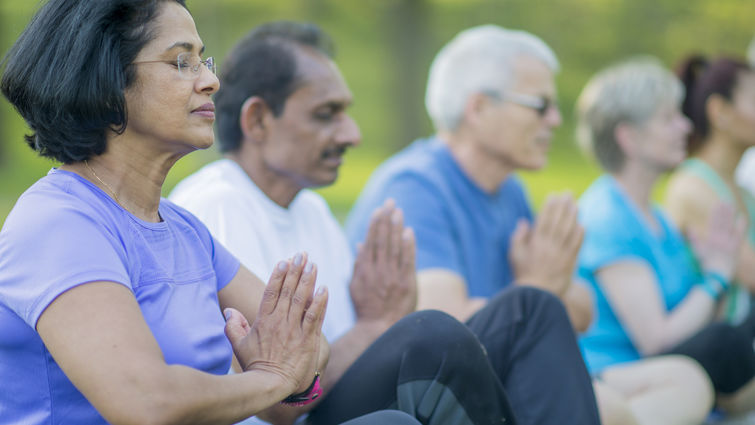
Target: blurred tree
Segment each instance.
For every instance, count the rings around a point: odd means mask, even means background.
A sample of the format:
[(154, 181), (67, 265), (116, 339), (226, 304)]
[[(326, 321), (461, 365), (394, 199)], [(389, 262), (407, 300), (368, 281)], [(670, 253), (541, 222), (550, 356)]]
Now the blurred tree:
[(384, 33), (386, 38), (390, 61), (389, 68), (392, 72), (392, 83), (389, 90), (392, 106), (389, 110), (396, 123), (395, 138), (385, 145), (395, 152), (415, 139), (426, 134), (428, 130), (423, 99), (427, 72), (427, 58), (435, 53), (428, 50), (429, 40), (429, 30), (427, 20), (432, 6), (425, 0), (393, 0), (383, 13)]
[[(636, 54), (652, 54), (671, 67), (690, 52), (743, 55), (753, 35), (755, 16), (752, 0), (335, 0), (187, 0), (209, 53), (216, 57), (222, 70), (224, 56), (235, 42), (254, 26), (266, 21), (282, 19), (315, 21), (332, 35), (337, 46), (336, 60), (355, 95), (355, 105), (350, 111), (362, 130), (364, 144), (349, 155), (337, 184), (323, 191), (333, 207), (340, 212), (346, 211), (373, 169), (380, 161), (417, 137), (428, 135), (432, 131), (423, 103), (427, 73), (432, 59), (440, 47), (465, 28), (490, 23), (529, 31), (543, 38), (556, 52), (563, 67), (557, 78), (564, 125), (554, 136), (550, 165), (542, 172), (524, 177), (536, 205), (550, 191), (570, 188), (577, 196), (599, 172), (576, 152), (573, 141), (573, 104), (585, 83), (594, 72), (612, 62)], [(4, 98), (0, 99), (0, 223), (19, 194), (55, 164), (39, 158), (22, 141), (23, 134), (29, 131), (23, 121)], [(45, 0), (0, 0), (0, 57), (4, 54), (26, 25), (31, 15)], [(217, 155), (215, 150), (190, 155), (178, 163), (166, 181), (166, 192), (180, 179)]]
[[(10, 132), (8, 131), (7, 116), (10, 114), (5, 111), (5, 109), (8, 105), (4, 102), (0, 108), (0, 167), (2, 167), (7, 160), (7, 158), (5, 146), (10, 137)], [(4, 8), (0, 7), (0, 51), (4, 58), (4, 46), (9, 45), (6, 34), (7, 23), (6, 14)]]

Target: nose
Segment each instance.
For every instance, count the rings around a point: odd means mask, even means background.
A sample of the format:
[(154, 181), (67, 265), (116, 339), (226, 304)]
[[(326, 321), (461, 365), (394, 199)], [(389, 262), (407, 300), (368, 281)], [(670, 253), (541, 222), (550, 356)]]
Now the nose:
[(555, 128), (561, 125), (563, 121), (561, 113), (559, 107), (557, 103), (553, 103), (552, 105), (546, 112), (544, 119), (547, 124), (550, 128)]
[(220, 84), (219, 80), (216, 74), (211, 71), (207, 66), (201, 65), (200, 68), (199, 75), (195, 82), (195, 89), (199, 92), (208, 94), (212, 94), (218, 91)]
[(690, 120), (685, 116), (681, 114), (679, 115), (680, 121), (680, 128), (682, 129), (684, 136), (689, 135), (692, 130), (692, 124)]
[(358, 146), (361, 142), (361, 132), (356, 122), (349, 115), (345, 115), (339, 128), (336, 137), (336, 139), (339, 144), (351, 146)]

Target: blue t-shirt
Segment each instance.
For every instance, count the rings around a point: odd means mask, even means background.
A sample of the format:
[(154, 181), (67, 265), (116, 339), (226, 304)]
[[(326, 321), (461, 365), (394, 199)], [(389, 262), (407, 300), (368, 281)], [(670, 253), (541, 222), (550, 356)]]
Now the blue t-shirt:
[(511, 176), (493, 193), (487, 193), (466, 175), (454, 159), (447, 146), (436, 137), (417, 141), (380, 166), (371, 177), (351, 212), (346, 225), (346, 230), (352, 247), (364, 239), (372, 211), (389, 198), (393, 198), (403, 211), (406, 225), (414, 229), (417, 242), (417, 270), (440, 268), (451, 270), (464, 278), (468, 286), (469, 296), (489, 298), (514, 280), (508, 257), (509, 241), (519, 219), (532, 220), (532, 213), (522, 186), (516, 177)]
[(224, 333), (224, 322), (216, 294), (236, 275), (239, 262), (213, 239), (205, 227), (189, 213), (164, 199), (159, 205), (160, 223), (149, 223), (134, 217), (98, 188), (74, 173), (54, 169), (24, 193), (19, 199), (0, 232), (0, 424), (98, 424), (106, 422), (73, 385), (54, 360), (36, 331), (37, 321), (49, 304), (62, 293), (78, 285), (96, 281), (111, 281), (124, 285), (132, 292), (168, 364), (182, 364), (210, 373), (225, 374), (230, 366), (232, 349)]
[(687, 295), (699, 278), (682, 236), (658, 208), (653, 207), (653, 214), (659, 226), (657, 234), (649, 225), (638, 209), (630, 200), (612, 177), (605, 175), (598, 178), (585, 192), (579, 200), (580, 221), (585, 228), (585, 236), (578, 260), (578, 274), (594, 289), (596, 304), (596, 314), (592, 325), (580, 339), (580, 345), (590, 372), (597, 373), (609, 365), (637, 360), (641, 356), (614, 312), (596, 278), (596, 272), (603, 267), (622, 261), (641, 261), (652, 269), (659, 284), (658, 290), (667, 311), (673, 309)]

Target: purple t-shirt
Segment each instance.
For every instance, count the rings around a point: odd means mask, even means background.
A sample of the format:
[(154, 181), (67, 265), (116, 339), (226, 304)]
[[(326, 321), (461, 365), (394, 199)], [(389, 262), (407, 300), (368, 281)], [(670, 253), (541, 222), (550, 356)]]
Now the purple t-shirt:
[(74, 173), (54, 169), (21, 196), (0, 232), (0, 424), (106, 423), (64, 374), (47, 350), (36, 331), (37, 321), (49, 304), (62, 293), (78, 285), (96, 281), (111, 281), (124, 285), (132, 291), (153, 334), (162, 350), (167, 364), (181, 364), (214, 374), (225, 374), (230, 366), (232, 350), (223, 330), (225, 324), (216, 295), (236, 274), (240, 264), (228, 251), (212, 238), (205, 226), (189, 213), (166, 200), (161, 200), (159, 212), (163, 222), (149, 223), (134, 217), (98, 188)]

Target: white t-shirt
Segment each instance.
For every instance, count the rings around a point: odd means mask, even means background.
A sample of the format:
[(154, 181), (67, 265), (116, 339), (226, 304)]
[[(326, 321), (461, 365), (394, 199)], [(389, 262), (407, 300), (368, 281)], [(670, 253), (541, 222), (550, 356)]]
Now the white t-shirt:
[(755, 195), (755, 148), (749, 148), (745, 153), (740, 161), (736, 170), (736, 179), (739, 184), (750, 192), (750, 193)]
[[(197, 216), (209, 229), (212, 235), (240, 260), (242, 264), (266, 282), (278, 262), (293, 256), (296, 252), (307, 251), (309, 258), (318, 266), (317, 285), (328, 286), (329, 298), (323, 331), (327, 339), (331, 342), (337, 339), (355, 324), (355, 316), (348, 289), (353, 269), (353, 257), (342, 229), (322, 197), (309, 190), (301, 190), (287, 209), (275, 203), (260, 190), (237, 163), (228, 159), (222, 159), (209, 164), (180, 182), (170, 194), (169, 199)], [(239, 424), (246, 425), (263, 425), (267, 423), (253, 416)]]
[(233, 160), (223, 159), (209, 164), (180, 182), (169, 195), (170, 200), (187, 209), (203, 221), (215, 238), (240, 260), (242, 264), (266, 282), (277, 262), (292, 257), (296, 252), (306, 251), (318, 268), (317, 284), (328, 286), (329, 299), (323, 331), (328, 341), (334, 341), (354, 325), (355, 318), (348, 288), (353, 270), (353, 255), (349, 248), (343, 231), (322, 197), (310, 190), (302, 190), (288, 208), (281, 207), (267, 197)]

